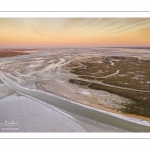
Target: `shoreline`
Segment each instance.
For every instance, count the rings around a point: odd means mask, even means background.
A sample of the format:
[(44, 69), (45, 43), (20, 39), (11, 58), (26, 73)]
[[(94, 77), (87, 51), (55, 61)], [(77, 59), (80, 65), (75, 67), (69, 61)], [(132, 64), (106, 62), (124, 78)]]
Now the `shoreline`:
[[(150, 126), (150, 118), (142, 117), (143, 116), (138, 116), (133, 114), (123, 113), (119, 111), (114, 110), (113, 112), (111, 109), (105, 109), (104, 107), (104, 110), (101, 106), (101, 109), (97, 107), (96, 107), (90, 103), (91, 104), (86, 103), (86, 104), (84, 103), (85, 101), (82, 102), (78, 100), (76, 100), (72, 98), (73, 99), (68, 99), (68, 97), (61, 94), (56, 93), (51, 91), (52, 92), (50, 92), (44, 88), (40, 88), (42, 89), (35, 89), (33, 90), (44, 92), (42, 93), (46, 93), (52, 95), (52, 96), (62, 98), (62, 99), (73, 103), (78, 104), (84, 107), (87, 107), (91, 109), (96, 110), (100, 112), (101, 112), (117, 117), (124, 120), (139, 124), (148, 126), (149, 128)], [(134, 120), (136, 119), (136, 121), (132, 121)], [(144, 123), (142, 122), (146, 122), (146, 124)]]
[[(92, 105), (87, 105), (83, 102), (82, 104), (81, 102), (69, 99), (68, 98), (61, 95), (60, 95), (53, 93), (49, 93), (47, 90), (46, 92), (54, 96), (59, 97), (66, 100), (71, 102), (74, 103), (78, 104), (82, 106), (90, 108), (94, 110), (96, 110), (100, 112), (105, 112), (103, 113), (109, 114), (111, 115), (119, 118), (122, 119), (133, 122), (139, 124), (145, 125), (149, 127), (150, 127), (150, 122), (150, 118), (142, 117), (144, 116), (139, 116), (132, 114), (124, 113), (117, 111), (111, 111), (111, 108), (110, 110), (106, 109), (102, 109), (95, 107)], [(146, 125), (144, 122), (144, 124), (139, 121), (146, 122), (149, 124), (149, 125)], [(132, 119), (137, 119), (138, 121), (138, 122), (131, 120)], [(43, 90), (42, 92), (44, 92)]]
[[(24, 90), (23, 94), (27, 95), (34, 97), (38, 99), (42, 96), (43, 97), (41, 100), (41, 101), (46, 102), (57, 107), (61, 106), (60, 109), (67, 111), (73, 114), (78, 115), (80, 116), (80, 113), (84, 113), (82, 114), (85, 119), (90, 112), (90, 117), (89, 115), (88, 119), (97, 121), (97, 122), (101, 121), (100, 122), (105, 124), (105, 123), (113, 127), (114, 127), (130, 131), (137, 131), (135, 132), (144, 131), (148, 131), (150, 130), (149, 128), (150, 126), (147, 126), (147, 124), (143, 122), (141, 124), (141, 119), (140, 121), (140, 125), (137, 121), (126, 120), (128, 119), (118, 117), (118, 114), (117, 116), (113, 113), (111, 113), (111, 114), (105, 111), (96, 109), (89, 106), (86, 106), (63, 98), (56, 95), (41, 91), (32, 89), (32, 92), (31, 91), (31, 89), (25, 88), (22, 87), (17, 84), (17, 85), (12, 81), (7, 79), (10, 84), (12, 84), (11, 87), (14, 91), (22, 93), (22, 92), (24, 88), (25, 92)], [(33, 96), (32, 95), (32, 94), (35, 95), (37, 92), (39, 96)], [(44, 92), (46, 94), (44, 98), (43, 96)], [(48, 99), (48, 102), (46, 97), (49, 97)], [(54, 99), (49, 99), (50, 98), (52, 98)], [(28, 94), (27, 94), (28, 92), (30, 93)], [(31, 95), (30, 92), (32, 93)], [(4, 80), (6, 80), (5, 78)]]
[[(95, 105), (93, 104), (92, 106), (91, 102), (88, 106), (89, 106), (93, 107), (97, 109), (100, 109), (100, 111), (102, 109), (102, 110), (110, 112), (123, 115), (128, 116), (129, 116), (139, 119), (143, 119), (147, 121), (150, 121), (150, 118), (138, 115), (128, 113), (124, 113), (120, 111), (118, 111), (114, 109), (113, 108), (113, 112), (111, 109), (103, 109), (101, 108), (101, 109), (99, 107), (94, 107)], [(86, 105), (84, 102), (81, 104)], [(79, 102), (79, 103), (81, 102), (77, 101), (75, 102)], [(102, 90), (101, 90), (99, 91), (104, 91)], [(75, 101), (74, 99), (73, 101)], [(83, 81), (84, 81), (84, 80), (83, 79)], [(72, 82), (72, 84), (73, 84), (73, 83)], [(88, 89), (89, 89), (89, 88), (88, 87)], [(90, 90), (91, 90), (91, 89), (90, 88)], [(107, 91), (106, 90), (106, 92), (107, 92)], [(149, 90), (149, 92), (150, 92), (150, 91)], [(111, 94), (111, 93), (110, 92), (110, 94)], [(117, 94), (116, 93), (116, 95), (117, 95)], [(90, 106), (90, 104), (91, 104), (91, 105)], [(98, 105), (97, 104), (97, 106), (98, 106)]]

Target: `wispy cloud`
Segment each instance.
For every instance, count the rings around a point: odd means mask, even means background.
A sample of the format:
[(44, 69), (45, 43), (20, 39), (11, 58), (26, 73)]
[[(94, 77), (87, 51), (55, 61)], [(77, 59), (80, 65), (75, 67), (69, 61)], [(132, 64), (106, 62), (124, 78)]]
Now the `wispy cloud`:
[(141, 45), (150, 45), (150, 18), (0, 18), (0, 41), (1, 41), (0, 45), (6, 43), (23, 44), (27, 44), (34, 45), (38, 43), (40, 45), (48, 44), (53, 45), (107, 45), (116, 45), (121, 43), (123, 45), (130, 45), (134, 44)]
[(38, 29), (34, 28), (32, 28), (31, 31), (35, 34), (43, 37), (56, 38), (60, 38), (60, 37), (53, 35), (51, 35), (47, 33), (47, 34), (43, 32)]

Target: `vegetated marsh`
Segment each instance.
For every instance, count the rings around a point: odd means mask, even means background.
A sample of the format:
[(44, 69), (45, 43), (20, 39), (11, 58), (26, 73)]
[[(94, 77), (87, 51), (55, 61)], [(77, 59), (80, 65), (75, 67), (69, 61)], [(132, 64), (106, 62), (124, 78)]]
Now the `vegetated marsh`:
[[(117, 110), (126, 113), (137, 115), (144, 117), (150, 118), (150, 69), (149, 71), (150, 65), (150, 60), (143, 60), (138, 58), (132, 57), (126, 57), (113, 56), (109, 57), (103, 57), (99, 58), (97, 57), (89, 58), (85, 61), (75, 62), (73, 62), (67, 66), (72, 66), (71, 72), (78, 75), (79, 79), (70, 79), (69, 81), (72, 83), (79, 85), (83, 87), (85, 86), (92, 89), (108, 91), (109, 92), (129, 99), (133, 102), (127, 103), (122, 103), (122, 107), (121, 108)], [(118, 69), (119, 73), (113, 75)], [(111, 75), (112, 73), (112, 76), (108, 76)]]

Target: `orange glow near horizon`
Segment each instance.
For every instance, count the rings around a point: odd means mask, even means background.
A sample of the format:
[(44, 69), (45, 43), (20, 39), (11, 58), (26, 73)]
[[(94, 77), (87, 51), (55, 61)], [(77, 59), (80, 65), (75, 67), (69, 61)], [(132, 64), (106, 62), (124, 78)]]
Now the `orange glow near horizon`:
[(0, 18), (0, 46), (150, 46), (150, 18), (37, 18), (7, 18)]

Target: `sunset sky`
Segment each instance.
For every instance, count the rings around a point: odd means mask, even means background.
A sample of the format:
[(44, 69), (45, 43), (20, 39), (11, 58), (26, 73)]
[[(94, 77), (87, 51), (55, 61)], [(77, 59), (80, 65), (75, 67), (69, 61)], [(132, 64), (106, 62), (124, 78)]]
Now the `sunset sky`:
[(150, 18), (91, 18), (40, 18), (42, 19), (34, 18), (27, 19), (23, 18), (12, 18), (10, 19), (0, 18), (0, 46), (150, 46)]

